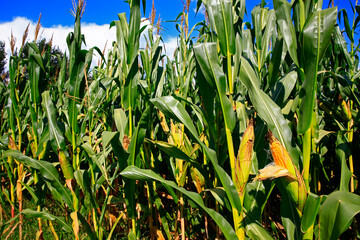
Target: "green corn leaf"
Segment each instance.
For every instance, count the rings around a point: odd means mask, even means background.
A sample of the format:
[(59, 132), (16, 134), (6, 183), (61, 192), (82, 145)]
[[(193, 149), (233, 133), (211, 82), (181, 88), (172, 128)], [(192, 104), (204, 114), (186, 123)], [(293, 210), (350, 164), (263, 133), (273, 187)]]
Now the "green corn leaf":
[(273, 48), (272, 54), (268, 71), (269, 76), (268, 80), (269, 84), (270, 87), (274, 86), (278, 78), (278, 74), (280, 69), (280, 65), (282, 61), (283, 51), (283, 46), (284, 42), (282, 37), (278, 37)]
[(184, 152), (180, 149), (174, 145), (171, 144), (167, 142), (159, 141), (153, 141), (149, 139), (146, 139), (146, 142), (149, 142), (156, 146), (160, 149), (168, 154), (169, 156), (180, 159), (190, 162), (193, 162), (194, 160)]
[(120, 132), (120, 139), (123, 139), (125, 134), (126, 127), (128, 120), (128, 119), (124, 110), (122, 109), (116, 109), (115, 108), (113, 117), (116, 125), (117, 130)]
[(74, 176), (76, 180), (76, 181), (80, 186), (83, 191), (88, 197), (93, 208), (95, 209), (99, 208), (98, 202), (96, 201), (96, 197), (94, 193), (91, 188), (91, 180), (88, 171), (80, 170), (78, 170), (74, 172)]
[[(84, 149), (87, 154), (91, 159), (93, 163), (95, 163), (97, 167), (98, 167), (102, 174), (108, 182), (108, 176), (106, 168), (105, 159), (103, 155), (96, 154), (89, 142), (87, 142), (81, 145), (82, 149)], [(104, 131), (102, 136), (104, 136)]]
[[(354, 101), (354, 103), (360, 106), (360, 101), (356, 93), (353, 89), (354, 87), (354, 83), (346, 76), (342, 76), (342, 75), (331, 72), (328, 72), (332, 75), (338, 80), (338, 85), (340, 90), (340, 94), (344, 97), (346, 96), (350, 98), (350, 99)], [(355, 80), (355, 77), (354, 78)]]
[(211, 194), (220, 205), (226, 207), (230, 212), (231, 210), (231, 206), (226, 196), (226, 194), (225, 190), (221, 187), (215, 187), (217, 188), (213, 188), (205, 190), (205, 191), (209, 191)]
[(59, 160), (61, 168), (65, 178), (68, 180), (69, 179), (73, 179), (73, 168), (69, 161), (67, 154), (67, 153), (63, 152), (66, 150), (65, 140), (63, 134), (57, 124), (56, 119), (56, 111), (50, 97), (49, 91), (45, 91), (42, 95), (43, 100), (42, 103), (46, 115), (49, 123), (49, 128), (51, 143), (53, 147), (54, 151), (58, 152)]
[(303, 216), (301, 220), (301, 230), (304, 234), (310, 227), (312, 227), (314, 224), (320, 208), (321, 197), (313, 193), (309, 193), (309, 195), (307, 197), (303, 211)]
[(9, 66), (9, 80), (10, 92), (11, 106), (10, 108), (12, 112), (11, 111), (10, 118), (10, 123), (12, 131), (15, 132), (15, 127), (12, 120), (14, 120), (11, 118), (15, 115), (16, 118), (19, 118), (19, 104), (16, 97), (17, 86), (16, 85), (16, 81), (17, 63), (16, 59), (14, 57), (10, 57)]
[(103, 146), (106, 147), (110, 143), (115, 156), (117, 157), (117, 159), (119, 162), (120, 169), (123, 170), (127, 165), (127, 160), (129, 156), (129, 153), (125, 151), (125, 150), (122, 145), (122, 141), (121, 143), (119, 137), (120, 136), (119, 132), (112, 132), (104, 131), (102, 134), (103, 142)]
[(129, 33), (128, 37), (127, 54), (127, 64), (132, 64), (137, 55), (139, 47), (140, 27), (141, 16), (140, 9), (140, 0), (132, 0), (131, 3), (130, 12)]
[(298, 75), (296, 71), (292, 71), (287, 74), (281, 79), (277, 82), (272, 92), (271, 98), (275, 101), (274, 102), (280, 106), (284, 106), (283, 105), (286, 101), (290, 95), (298, 79)]
[(128, 235), (128, 240), (137, 240), (137, 238), (134, 232), (132, 230)]
[(306, 130), (310, 128), (312, 119), (312, 114), (314, 106), (316, 100), (317, 82), (318, 65), (330, 42), (331, 36), (333, 34), (336, 21), (336, 17), (337, 7), (314, 12), (304, 27), (303, 32), (303, 45), (302, 49), (303, 53), (304, 71), (306, 76), (302, 86), (302, 89), (300, 93), (301, 100), (299, 121), (298, 128), (298, 133), (305, 133)]
[(119, 20), (111, 23), (110, 27), (115, 26), (116, 26), (117, 49), (118, 57), (122, 64), (126, 66), (127, 52), (126, 47), (128, 35), (128, 24), (126, 18), (126, 14), (121, 12), (118, 16)]
[[(188, 162), (193, 166), (205, 177), (207, 181), (211, 181), (208, 179), (208, 175), (201, 166), (201, 165), (176, 146), (171, 144), (167, 142), (161, 141), (155, 141), (148, 139), (147, 139), (144, 141), (151, 143), (163, 151), (171, 157), (184, 160)], [(186, 175), (187, 174), (183, 175), (186, 176)]]
[(272, 240), (274, 239), (259, 222), (255, 220), (250, 214), (246, 215), (244, 219), (246, 231), (246, 233), (250, 238), (251, 239), (255, 239)]
[(275, 185), (273, 181), (256, 181), (254, 182), (250, 182), (246, 184), (246, 192), (244, 202), (244, 207), (247, 211), (248, 214), (252, 214), (250, 215), (258, 221), (261, 221), (262, 212), (263, 212), (265, 205), (266, 204)]
[(138, 58), (135, 58), (131, 65), (127, 76), (126, 79), (124, 87), (123, 106), (125, 109), (129, 109), (130, 107), (134, 110), (138, 94), (137, 88), (139, 75), (138, 72)]
[(25, 165), (35, 169), (39, 170), (40, 174), (44, 179), (46, 183), (51, 185), (54, 188), (61, 194), (62, 198), (69, 208), (73, 207), (71, 194), (70, 193), (69, 189), (65, 188), (64, 184), (60, 182), (60, 177), (57, 170), (56, 169), (51, 163), (44, 161), (40, 160), (36, 160), (27, 156), (24, 155), (20, 152), (16, 150), (9, 150), (5, 152), (4, 151), (3, 157), (7, 157), (10, 156), (14, 158)]
[(342, 34), (339, 26), (336, 26), (335, 29), (334, 33), (335, 41), (336, 46), (337, 46), (345, 57), (347, 63), (350, 67), (352, 69), (354, 68), (354, 64), (353, 60), (350, 55), (347, 48), (347, 44), (345, 40), (343, 35)]
[(41, 54), (36, 43), (37, 42), (30, 42), (32, 43), (28, 43), (29, 47), (29, 58), (30, 62), (32, 60), (36, 62), (41, 68), (43, 70), (44, 70), (43, 59), (42, 61)]
[(214, 43), (206, 43), (194, 47), (194, 53), (198, 64), (201, 70), (203, 75), (207, 81), (211, 86), (216, 86), (220, 101), (225, 123), (230, 132), (234, 129), (236, 122), (234, 111), (231, 104), (230, 100), (226, 97), (226, 80), (225, 76), (218, 63), (218, 58), (216, 44)]
[(42, 104), (45, 111), (46, 116), (48, 120), (49, 125), (50, 139), (55, 140), (50, 143), (55, 143), (53, 147), (54, 150), (60, 149), (64, 152), (66, 148), (65, 139), (63, 135), (63, 134), (57, 124), (56, 117), (56, 111), (52, 101), (50, 95), (49, 91), (46, 91), (42, 93), (42, 100), (43, 98)]
[(164, 97), (154, 98), (150, 100), (157, 108), (167, 116), (175, 120), (184, 124), (190, 132), (193, 137), (198, 138), (199, 138), (197, 131), (194, 125), (193, 124), (192, 120), (181, 103), (171, 96), (162, 96)]
[(341, 168), (340, 184), (339, 189), (342, 191), (349, 191), (349, 184), (352, 174), (347, 165), (347, 156), (350, 151), (346, 143), (344, 140), (343, 134), (344, 133), (340, 132), (337, 134), (336, 147), (336, 155), (340, 164)]
[[(96, 79), (90, 84), (89, 89), (88, 91), (90, 96), (91, 102), (90, 104), (96, 109), (102, 102), (102, 100), (106, 97), (107, 91), (107, 89), (111, 88), (114, 78), (109, 77), (105, 77), (105, 78)], [(93, 111), (88, 111), (91, 112)]]
[(358, 26), (358, 24), (360, 20), (360, 5), (356, 5), (358, 6), (355, 6), (355, 9), (357, 14), (356, 18), (352, 27), (353, 30), (355, 31)]
[(84, 227), (85, 229), (85, 231), (90, 238), (90, 239), (94, 239), (94, 240), (98, 239), (98, 238), (96, 234), (93, 229), (88, 222), (83, 216), (80, 212), (76, 212), (78, 218)]
[(286, 0), (274, 0), (273, 3), (277, 20), (277, 23), (279, 28), (281, 32), (291, 57), (297, 66), (299, 66), (299, 63), (297, 55), (297, 39), (294, 26), (292, 22), (291, 15), (291, 4)]
[(196, 77), (197, 83), (199, 87), (199, 91), (201, 96), (202, 105), (204, 109), (203, 113), (208, 124), (210, 135), (215, 141), (217, 141), (216, 134), (216, 130), (215, 117), (213, 113), (213, 111), (214, 113), (216, 92), (214, 88), (212, 88), (203, 75), (199, 66), (197, 64), (196, 69), (197, 67), (197, 73)]
[(234, 230), (224, 217), (212, 209), (206, 207), (201, 196), (194, 192), (188, 191), (185, 189), (177, 186), (177, 184), (171, 181), (164, 179), (152, 171), (148, 170), (140, 169), (134, 166), (130, 166), (121, 172), (121, 176), (135, 180), (152, 180), (157, 181), (172, 188), (177, 190), (184, 194), (188, 198), (194, 202), (210, 216), (214, 220), (221, 230), (227, 239), (237, 239), (237, 237)]
[(139, 121), (134, 134), (132, 138), (128, 148), (130, 155), (128, 161), (128, 165), (134, 165), (135, 163), (135, 159), (137, 155), (140, 151), (140, 148), (143, 143), (148, 127), (149, 119), (150, 119), (153, 106), (149, 105), (145, 110), (141, 116), (140, 120)]
[(296, 240), (301, 239), (301, 231), (300, 229), (301, 225), (301, 221), (298, 210), (297, 209), (295, 204), (287, 190), (284, 186), (282, 179), (276, 179), (275, 182), (281, 193), (281, 200), (280, 211), (282, 222), (287, 234), (287, 239), (292, 240)]
[(44, 69), (43, 62), (41, 56), (41, 55), (35, 42), (31, 42), (33, 43), (29, 43), (29, 49), (28, 53), (29, 57), (28, 67), (29, 75), (30, 87), (30, 91), (31, 101), (35, 108), (35, 112), (39, 111), (38, 110), (37, 107), (40, 102), (40, 89), (43, 89), (43, 86), (40, 85), (40, 82), (44, 76)]
[[(80, 93), (81, 83), (83, 82), (85, 74), (85, 70), (87, 72), (90, 67), (93, 52), (91, 48), (89, 51), (83, 50), (78, 52), (77, 55), (76, 65), (72, 67), (70, 72), (69, 91), (69, 111), (70, 125), (74, 133), (78, 133), (79, 128), (78, 125), (78, 119), (77, 119), (82, 99), (80, 99)], [(72, 143), (73, 145), (76, 143)]]
[(259, 84), (259, 80), (255, 73), (253, 69), (245, 58), (242, 58), (241, 64), (240, 75), (240, 79), (247, 88), (249, 92), (250, 99), (256, 110), (261, 118), (267, 123), (268, 127), (282, 144), (286, 148), (295, 164), (298, 165), (299, 161), (299, 151), (293, 146), (292, 141), (292, 133), (290, 128), (281, 112), (281, 110), (278, 105), (276, 105), (270, 97), (260, 89)]
[(237, 191), (229, 175), (225, 171), (219, 164), (215, 151), (209, 148), (200, 140), (197, 132), (192, 120), (181, 103), (171, 96), (162, 97), (149, 100), (168, 117), (172, 118), (177, 121), (183, 123), (184, 125), (190, 133), (192, 137), (202, 148), (208, 158), (209, 158), (213, 165), (225, 190), (231, 204), (235, 208), (240, 212), (242, 208), (239, 196)]
[(207, 0), (206, 2), (204, 1), (209, 18), (212, 29), (216, 32), (219, 40), (220, 44), (221, 53), (225, 56), (231, 55), (235, 54), (235, 33), (234, 29), (233, 18), (232, 1), (228, 0)]
[[(69, 102), (68, 104), (70, 125), (73, 135), (79, 132), (78, 121), (77, 119), (79, 111), (81, 99), (81, 93), (80, 89), (85, 76), (85, 72), (88, 72), (91, 64), (93, 52), (92, 48), (88, 51), (80, 49), (84, 39), (81, 33), (81, 22), (80, 24), (81, 16), (79, 7), (76, 12), (75, 22), (74, 27), (74, 32), (70, 33), (66, 39), (69, 50), (69, 87), (68, 85)], [(76, 143), (72, 143), (73, 147)]]
[(276, 21), (275, 23), (276, 18), (274, 10), (270, 10), (269, 12), (268, 10), (268, 15), (266, 19), (263, 15), (263, 20), (267, 22), (266, 23), (265, 31), (262, 37), (261, 50), (260, 65), (261, 67), (264, 66), (264, 65), (269, 53), (269, 49), (268, 47), (270, 43), (271, 38), (275, 31)]
[(346, 33), (348, 37), (351, 42), (354, 42), (354, 38), (352, 30), (352, 26), (351, 28), (350, 25), (346, 9), (341, 9), (338, 13), (339, 22), (341, 22), (341, 14), (342, 12), (344, 24)]
[(354, 216), (360, 212), (360, 196), (355, 194), (344, 191), (335, 191), (328, 196), (322, 205), (320, 209), (319, 216), (319, 222), (320, 234), (319, 239), (324, 239), (335, 240), (339, 238), (342, 233), (346, 231), (349, 227), (351, 223)]
[(67, 58), (65, 53), (61, 62), (61, 68), (59, 74), (57, 83), (59, 95), (59, 101), (62, 106), (63, 102), (63, 96), (64, 86), (66, 78), (67, 59)]
[(28, 192), (29, 192), (33, 199), (36, 204), (38, 204), (39, 199), (37, 195), (36, 194), (35, 190), (28, 184), (21, 181), (18, 181), (22, 184), (21, 185), (25, 187)]
[(164, 206), (157, 194), (153, 194), (155, 195), (155, 199), (154, 202), (156, 207), (158, 211), (160, 216), (160, 220), (162, 224), (163, 228), (168, 239), (171, 239), (171, 235), (169, 226), (168, 221), (166, 217), (167, 211), (167, 209), (164, 209)]
[(251, 63), (258, 68), (258, 63), (256, 59), (256, 57), (254, 53), (254, 46), (250, 29), (244, 29), (242, 32), (242, 43), (243, 57), (244, 57), (250, 60)]
[(29, 209), (25, 209), (20, 213), (28, 216), (35, 219), (36, 218), (40, 218), (52, 221), (56, 221), (62, 228), (62, 229), (68, 233), (72, 233), (73, 231), (71, 225), (72, 224), (67, 223), (64, 218), (56, 216), (44, 211), (36, 211)]
[[(262, 20), (264, 11), (268, 11), (268, 9), (262, 9), (260, 5), (256, 5), (251, 11), (252, 23), (254, 27), (253, 31), (254, 30), (256, 42), (256, 49), (258, 53), (260, 53), (262, 49), (262, 29), (263, 31), (262, 24)], [(262, 54), (258, 54), (258, 59), (260, 59), (260, 55)]]

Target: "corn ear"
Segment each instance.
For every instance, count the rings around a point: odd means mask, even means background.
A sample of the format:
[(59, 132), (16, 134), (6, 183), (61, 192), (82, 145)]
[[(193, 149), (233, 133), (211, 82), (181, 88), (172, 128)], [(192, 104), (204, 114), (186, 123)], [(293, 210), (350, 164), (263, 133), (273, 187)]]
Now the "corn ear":
[(289, 154), (285, 148), (275, 137), (270, 130), (267, 135), (267, 138), (269, 142), (270, 146), (271, 153), (274, 161), (276, 165), (281, 166), (285, 168), (296, 178), (295, 167), (293, 163)]
[(281, 181), (292, 200), (296, 203), (299, 210), (302, 210), (303, 206), (304, 206), (307, 194), (306, 188), (303, 177), (299, 172), (296, 167), (293, 163), (291, 158), (289, 154), (283, 145), (274, 136), (270, 130), (267, 135), (270, 147), (271, 152), (274, 162), (268, 165), (264, 168), (260, 170), (258, 175), (254, 179), (254, 181), (258, 180), (262, 180), (271, 179), (282, 177)]
[(243, 135), (242, 141), (241, 141), (239, 150), (235, 165), (235, 174), (236, 180), (235, 178), (236, 187), (238, 191), (240, 197), (243, 196), (244, 190), (249, 177), (251, 165), (251, 161), (253, 149), (254, 139), (254, 129), (253, 120), (251, 119), (248, 126)]
[(72, 183), (74, 180), (74, 173), (73, 168), (71, 164), (65, 154), (62, 150), (58, 149), (58, 154), (60, 166), (66, 181), (68, 188), (72, 190)]
[(350, 108), (349, 102), (347, 103), (342, 99), (341, 95), (339, 95), (339, 99), (338, 100), (340, 104), (341, 111), (343, 115), (346, 119), (348, 121), (350, 121), (352, 118), (352, 116)]

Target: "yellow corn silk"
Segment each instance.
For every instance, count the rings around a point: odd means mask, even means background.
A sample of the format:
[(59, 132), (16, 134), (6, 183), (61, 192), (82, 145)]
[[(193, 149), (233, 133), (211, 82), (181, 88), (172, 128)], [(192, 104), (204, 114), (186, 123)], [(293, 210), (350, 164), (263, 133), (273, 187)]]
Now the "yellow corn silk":
[(275, 178), (282, 177), (288, 177), (289, 179), (289, 181), (296, 181), (297, 179), (285, 168), (281, 166), (277, 165), (273, 162), (269, 164), (264, 168), (260, 170), (259, 169), (259, 174), (252, 180), (255, 181), (259, 180), (260, 181), (270, 179), (270, 180)]
[(254, 139), (254, 129), (253, 120), (251, 119), (246, 130), (245, 131), (243, 135), (235, 165), (235, 184), (241, 199), (244, 193), (244, 190), (249, 177), (251, 165), (251, 161), (253, 149)]
[(303, 178), (293, 163), (291, 158), (289, 154), (285, 148), (273, 135), (269, 130), (267, 137), (269, 143), (271, 152), (274, 162), (259, 170), (259, 174), (254, 178), (254, 181), (258, 180), (263, 181), (261, 180), (272, 179), (282, 177), (281, 181), (287, 191), (292, 199), (297, 205), (299, 210), (302, 210), (306, 199), (307, 194), (305, 184)]

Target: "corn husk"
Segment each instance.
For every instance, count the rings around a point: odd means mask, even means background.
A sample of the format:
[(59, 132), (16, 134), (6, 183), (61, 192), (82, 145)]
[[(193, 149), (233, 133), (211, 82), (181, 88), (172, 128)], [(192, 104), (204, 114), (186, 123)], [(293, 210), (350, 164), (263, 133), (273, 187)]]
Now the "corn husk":
[(254, 131), (253, 120), (251, 120), (248, 126), (243, 135), (235, 165), (235, 177), (236, 175), (235, 184), (239, 194), (239, 196), (242, 196), (244, 192), (245, 187), (249, 177), (251, 166), (251, 160), (253, 151), (254, 137)]
[(302, 176), (294, 164), (289, 154), (286, 149), (281, 143), (280, 141), (276, 139), (274, 135), (269, 131), (267, 135), (270, 147), (271, 152), (274, 162), (259, 170), (259, 174), (254, 178), (254, 181), (258, 180), (262, 181), (263, 180), (278, 178), (281, 178), (281, 181), (284, 186), (290, 197), (297, 205), (300, 211), (304, 206), (307, 194), (306, 187)]

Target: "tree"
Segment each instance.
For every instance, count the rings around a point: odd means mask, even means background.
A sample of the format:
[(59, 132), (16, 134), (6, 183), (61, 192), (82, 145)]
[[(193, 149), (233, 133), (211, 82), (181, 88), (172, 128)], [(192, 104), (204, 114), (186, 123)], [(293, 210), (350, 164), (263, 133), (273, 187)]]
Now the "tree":
[[(50, 69), (48, 69), (48, 79), (46, 80), (56, 81), (57, 74), (60, 69), (61, 65), (61, 58), (62, 60), (64, 54), (63, 53), (59, 48), (58, 46), (54, 46), (52, 45), (52, 41), (47, 41), (44, 37), (36, 42), (38, 48), (42, 55), (46, 53), (49, 54), (49, 64), (46, 66)], [(28, 51), (29, 47), (28, 43), (26, 43), (22, 52), (21, 58), (23, 59), (27, 59), (28, 57)]]
[(5, 42), (1, 41), (0, 42), (0, 76), (2, 76), (5, 72), (6, 56), (5, 46)]

